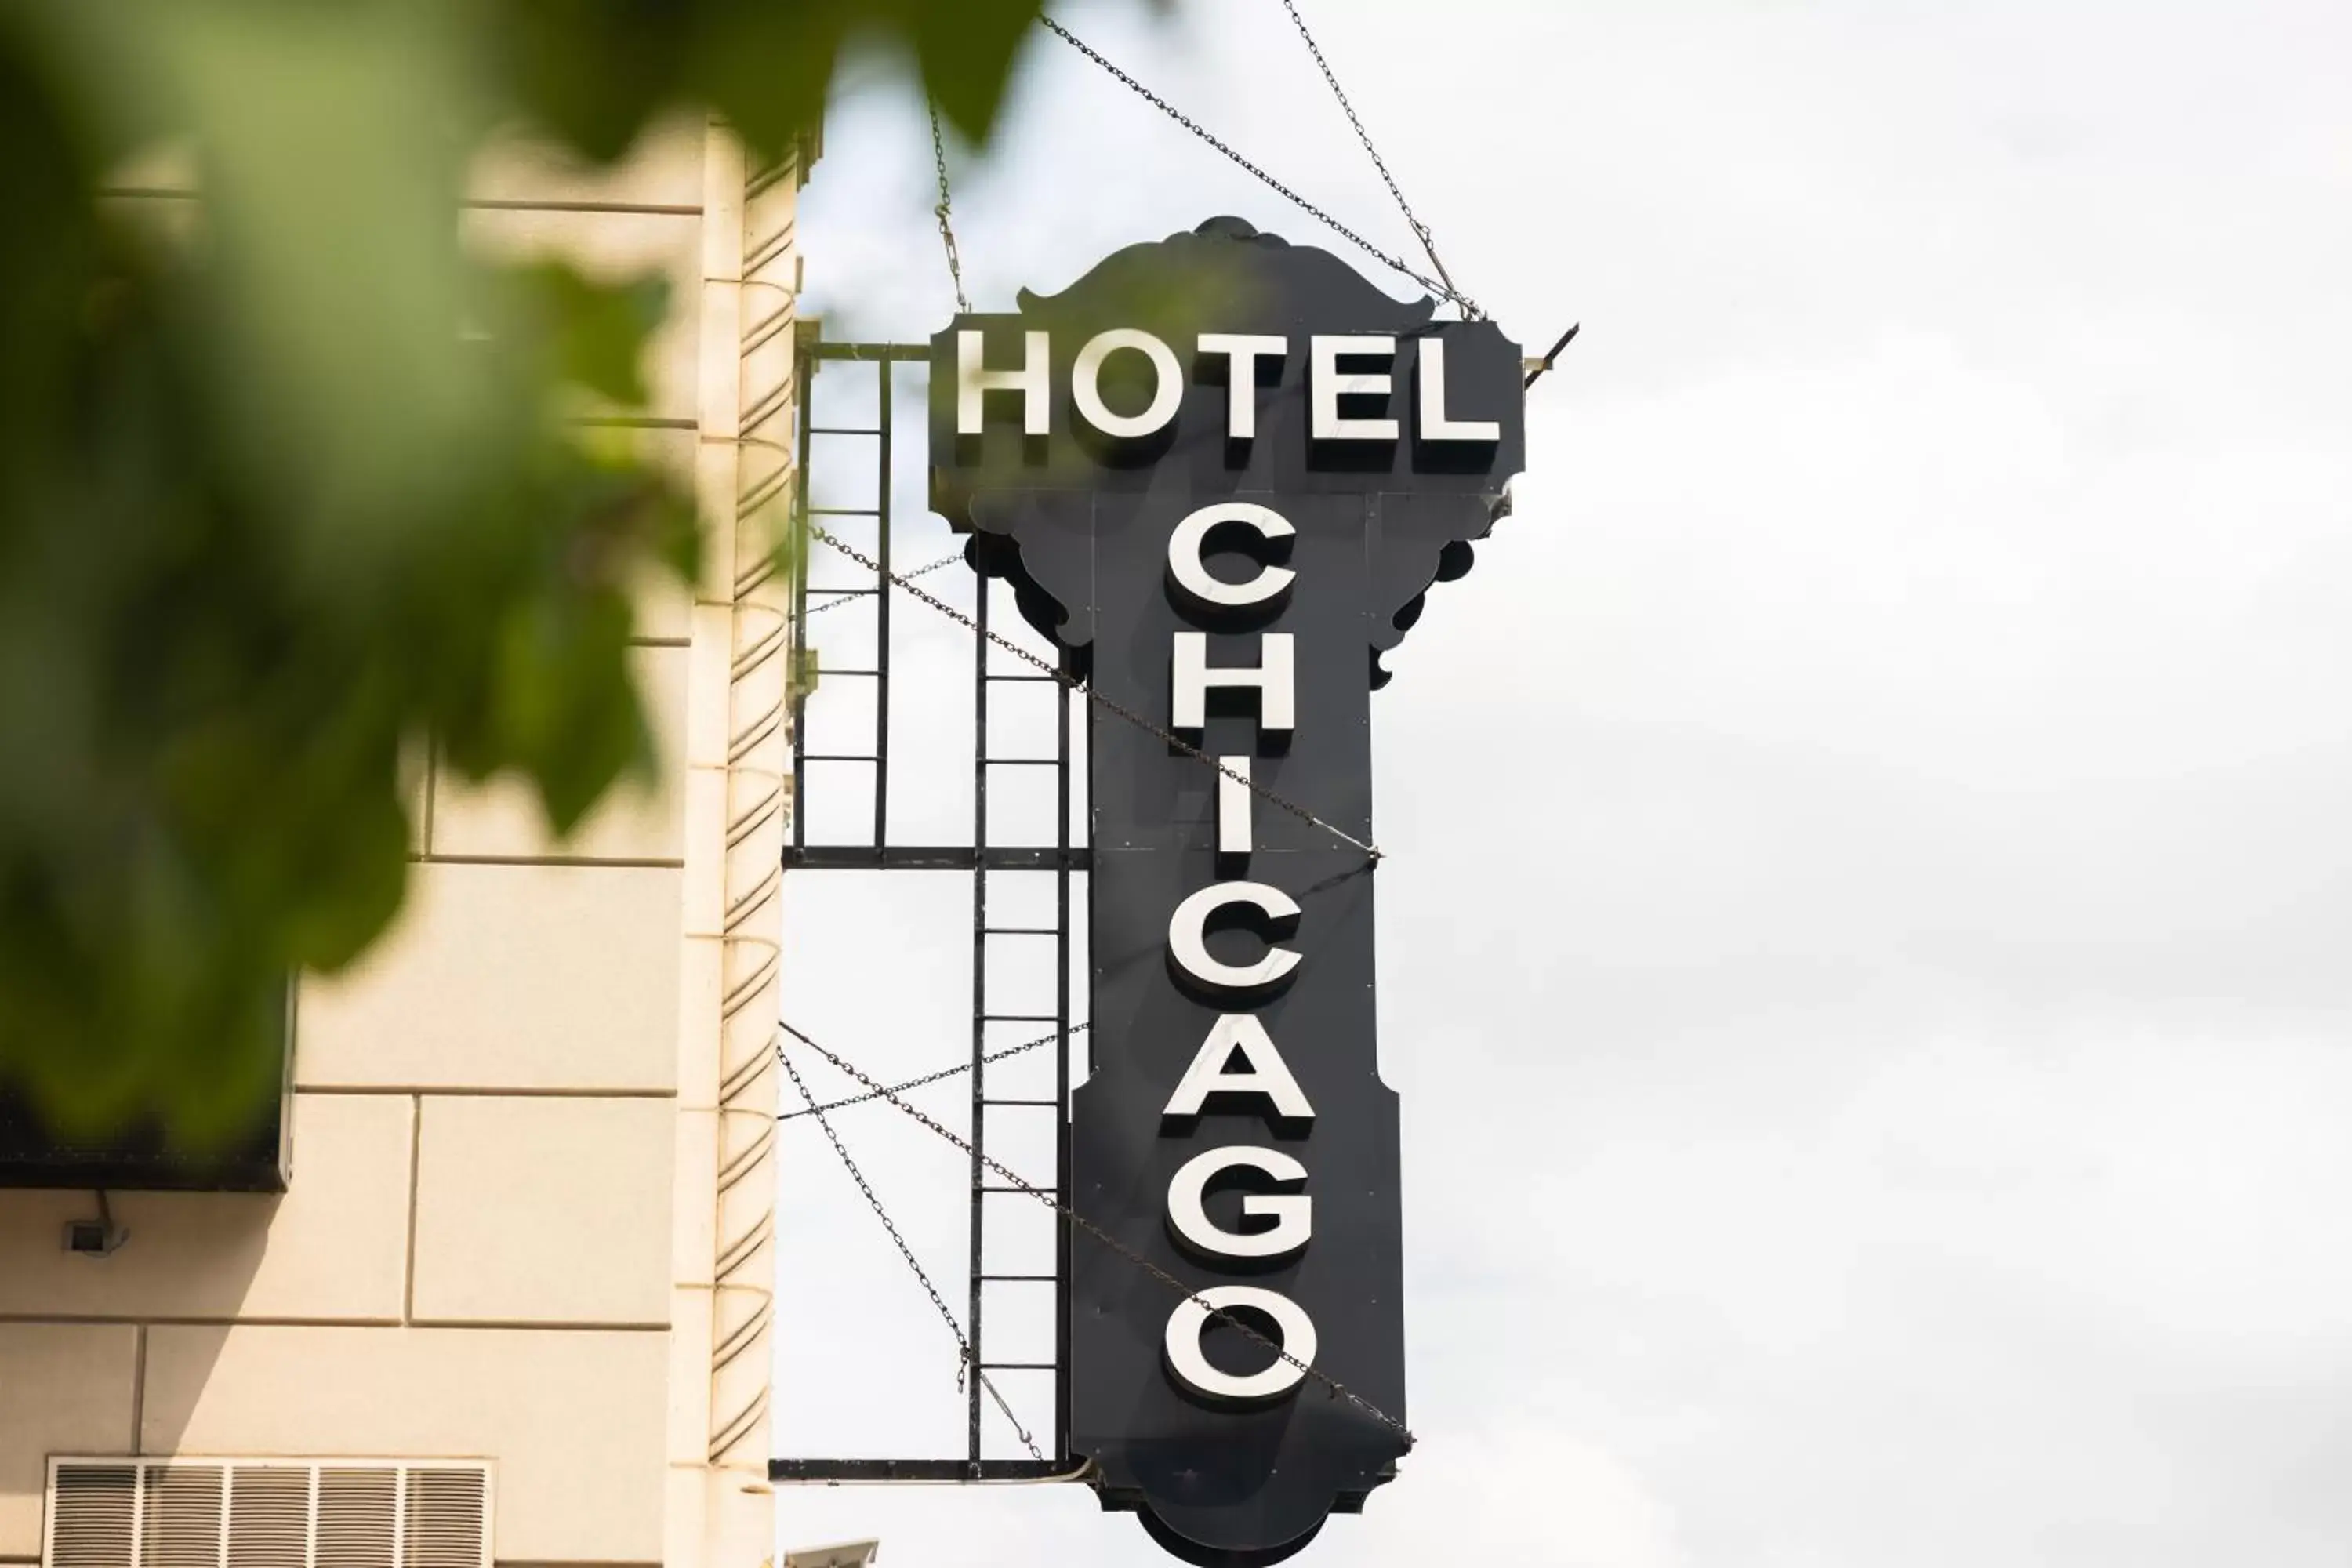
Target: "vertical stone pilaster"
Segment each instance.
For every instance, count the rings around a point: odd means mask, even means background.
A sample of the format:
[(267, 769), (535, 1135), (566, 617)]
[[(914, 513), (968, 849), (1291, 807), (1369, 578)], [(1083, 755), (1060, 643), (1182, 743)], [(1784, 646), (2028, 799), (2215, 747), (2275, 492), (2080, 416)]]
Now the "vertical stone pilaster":
[(719, 1226), (710, 1452), (713, 1464), (766, 1489), (772, 1309), (778, 950), (788, 750), (787, 674), (792, 662), (791, 581), (783, 557), (796, 477), (792, 448), (796, 252), (793, 226), (797, 182), (790, 159), (776, 167), (748, 171), (741, 189), (736, 352), (738, 414), (732, 582), (734, 637), (731, 668), (722, 1021), (720, 1041)]
[(697, 494), (707, 524), (705, 573), (693, 612), (686, 868), (686, 961), (680, 1019), (679, 1242), (675, 1261), (670, 1534), (672, 1564), (751, 1568), (772, 1554), (773, 1512), (767, 1479), (772, 1322), (776, 997), (788, 734), (785, 690), (792, 653), (789, 577), (782, 557), (795, 477), (792, 448), (796, 259), (792, 224), (797, 180), (793, 165), (752, 170), (734, 136), (713, 124), (706, 155)]

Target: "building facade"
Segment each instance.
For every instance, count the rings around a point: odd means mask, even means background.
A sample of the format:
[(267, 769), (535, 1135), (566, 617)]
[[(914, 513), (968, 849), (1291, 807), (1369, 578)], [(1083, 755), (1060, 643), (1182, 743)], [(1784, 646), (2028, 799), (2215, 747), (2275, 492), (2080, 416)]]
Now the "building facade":
[[(774, 559), (791, 508), (798, 257), (793, 215), (809, 152), (758, 168), (722, 126), (666, 127), (615, 168), (590, 172), (523, 143), (487, 154), (463, 219), (471, 241), (509, 256), (561, 256), (602, 275), (660, 270), (673, 280), (672, 314), (649, 348), (652, 407), (598, 434), (639, 444), (692, 483), (709, 529), (702, 583), (646, 593), (635, 654), (663, 760), (656, 789), (613, 800), (565, 843), (550, 842), (522, 791), (465, 786), (423, 759), (415, 770), (412, 894), (394, 932), (352, 974), (301, 986), (295, 1004), (285, 1193), (109, 1193), (121, 1245), (100, 1257), (68, 1251), (64, 1229), (96, 1212), (89, 1190), (0, 1190), (0, 1564), (184, 1562), (753, 1565), (773, 1552), (768, 1479), (778, 899), (788, 779), (789, 585)], [(185, 204), (168, 179), (120, 199)]]

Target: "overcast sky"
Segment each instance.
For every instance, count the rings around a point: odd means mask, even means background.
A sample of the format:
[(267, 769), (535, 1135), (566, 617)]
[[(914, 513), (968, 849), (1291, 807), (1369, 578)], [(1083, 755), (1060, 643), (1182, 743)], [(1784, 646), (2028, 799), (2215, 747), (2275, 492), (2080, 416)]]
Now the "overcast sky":
[[(1383, 1074), (1403, 1097), (1412, 1423), (1422, 1442), (1361, 1518), (1338, 1520), (1301, 1561), (1375, 1568), (1472, 1561), (1619, 1568), (2341, 1568), (2352, 1530), (2352, 10), (2337, 0), (2238, 4), (1300, 0), (1330, 58), (1462, 285), (1537, 350), (1574, 320), (1585, 332), (1529, 402), (1528, 473), (1471, 576), (1436, 590), (1376, 705)], [(1302, 243), (1337, 242), (1049, 37), (1037, 36), (988, 165), (958, 164), (958, 235), (978, 307), (1064, 286), (1107, 251), (1233, 212)], [(957, 1453), (954, 1344), (809, 1121), (784, 1139), (777, 1445), (797, 1454)], [(1072, 27), (1291, 184), (1398, 251), (1412, 242), (1275, 0), (1196, 0), (1173, 26), (1117, 3), (1057, 6)], [(799, 875), (790, 883), (785, 1016), (884, 1073), (925, 1071), (968, 1050), (969, 880)], [(838, 105), (802, 210), (809, 300), (835, 338), (925, 339), (951, 312), (919, 104), (880, 66)], [(1063, 1489), (784, 1491), (784, 1544), (879, 1534), (891, 1568), (1135, 1567), (1161, 1561), (1134, 1523)], [(902, 603), (898, 706), (897, 836), (969, 831), (969, 672), (945, 626)], [(959, 1312), (964, 1293), (962, 1161), (882, 1108), (836, 1122)], [(899, 531), (906, 565), (952, 546), (930, 518)], [(855, 611), (816, 624), (828, 662), (856, 647)], [(857, 723), (856, 699), (833, 682), (811, 722)]]

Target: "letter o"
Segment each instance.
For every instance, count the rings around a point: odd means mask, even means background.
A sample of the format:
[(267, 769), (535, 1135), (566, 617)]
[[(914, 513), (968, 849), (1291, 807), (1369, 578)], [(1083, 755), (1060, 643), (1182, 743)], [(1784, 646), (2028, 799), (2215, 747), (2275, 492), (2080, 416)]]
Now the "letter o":
[(1223, 502), (1199, 509), (1186, 517), (1170, 535), (1168, 563), (1172, 579), (1182, 591), (1204, 605), (1234, 609), (1262, 604), (1278, 595), (1294, 579), (1297, 573), (1287, 567), (1262, 566), (1255, 577), (1244, 583), (1228, 584), (1210, 574), (1202, 559), (1207, 535), (1222, 523), (1244, 523), (1269, 540), (1294, 536), (1295, 525), (1267, 507), (1247, 502)]
[(1168, 933), (1169, 950), (1180, 968), (1200, 984), (1217, 990), (1247, 991), (1267, 984), (1289, 973), (1300, 963), (1300, 953), (1273, 945), (1256, 963), (1246, 966), (1229, 965), (1213, 959), (1205, 947), (1204, 926), (1213, 912), (1234, 904), (1250, 904), (1271, 921), (1289, 921), (1300, 915), (1300, 908), (1288, 895), (1268, 885), (1245, 881), (1214, 883), (1185, 898), (1171, 915)]
[[(1181, 1384), (1213, 1399), (1244, 1404), (1275, 1399), (1295, 1388), (1305, 1375), (1302, 1366), (1312, 1366), (1318, 1349), (1317, 1331), (1306, 1312), (1287, 1298), (1269, 1289), (1229, 1284), (1205, 1289), (1180, 1303), (1169, 1321), (1164, 1337), (1164, 1350), (1170, 1371)], [(1213, 1310), (1255, 1310), (1274, 1320), (1283, 1352), (1301, 1365), (1277, 1358), (1265, 1370), (1246, 1375), (1227, 1374), (1212, 1365), (1201, 1350), (1201, 1340)]]
[(1206, 1214), (1203, 1200), (1207, 1184), (1227, 1169), (1253, 1169), (1278, 1182), (1305, 1181), (1307, 1167), (1291, 1156), (1279, 1151), (1252, 1146), (1228, 1146), (1210, 1150), (1188, 1161), (1171, 1178), (1168, 1194), (1168, 1221), (1180, 1238), (1204, 1254), (1228, 1258), (1265, 1259), (1284, 1257), (1305, 1247), (1311, 1238), (1312, 1198), (1305, 1194), (1247, 1194), (1241, 1204), (1244, 1215), (1273, 1217), (1278, 1222), (1269, 1230), (1243, 1233), (1227, 1231), (1215, 1225)]
[[(1104, 435), (1125, 440), (1148, 437), (1167, 425), (1178, 409), (1183, 389), (1182, 371), (1173, 352), (1157, 337), (1137, 329), (1113, 329), (1098, 333), (1084, 345), (1074, 363), (1071, 391), (1079, 414)], [(1098, 382), (1103, 364), (1110, 353), (1122, 348), (1143, 352), (1153, 366), (1157, 384), (1151, 402), (1142, 414), (1125, 417), (1110, 411), (1102, 400)]]

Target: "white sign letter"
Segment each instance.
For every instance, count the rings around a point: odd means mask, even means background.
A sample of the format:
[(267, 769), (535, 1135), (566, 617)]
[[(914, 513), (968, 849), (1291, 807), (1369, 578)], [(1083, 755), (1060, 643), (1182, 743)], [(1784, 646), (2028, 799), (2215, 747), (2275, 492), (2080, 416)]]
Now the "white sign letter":
[[(1315, 1112), (1259, 1019), (1251, 1014), (1220, 1016), (1166, 1106), (1162, 1116), (1182, 1118), (1200, 1115), (1209, 1096), (1221, 1093), (1262, 1095), (1268, 1100), (1276, 1116), (1291, 1121), (1312, 1121)], [(1246, 1070), (1229, 1071), (1235, 1051), (1241, 1052)]]
[(1298, 952), (1270, 944), (1265, 956), (1247, 967), (1225, 964), (1212, 957), (1205, 947), (1204, 928), (1211, 916), (1223, 908), (1244, 904), (1255, 908), (1270, 922), (1294, 921), (1300, 914), (1299, 906), (1286, 894), (1273, 887), (1255, 882), (1234, 881), (1213, 884), (1187, 897), (1171, 915), (1168, 934), (1169, 950), (1181, 969), (1199, 984), (1212, 989), (1248, 991), (1283, 978), (1301, 962)]
[[(1303, 1310), (1279, 1293), (1255, 1287), (1231, 1285), (1208, 1288), (1180, 1303), (1171, 1317), (1164, 1336), (1164, 1351), (1171, 1373), (1182, 1384), (1205, 1396), (1239, 1402), (1265, 1401), (1284, 1394), (1297, 1385), (1315, 1359), (1318, 1344), (1314, 1325)], [(1200, 1342), (1213, 1312), (1253, 1310), (1273, 1319), (1284, 1354), (1294, 1360), (1277, 1359), (1261, 1372), (1240, 1377), (1219, 1371), (1207, 1361)]]
[(1173, 633), (1172, 685), (1172, 724), (1179, 729), (1199, 730), (1205, 724), (1206, 693), (1210, 688), (1255, 688), (1259, 693), (1259, 723), (1261, 730), (1287, 731), (1295, 728), (1294, 636), (1286, 632), (1262, 635), (1259, 666), (1210, 668), (1207, 663), (1207, 634), (1196, 632)]
[(1203, 605), (1220, 608), (1239, 608), (1262, 604), (1278, 595), (1295, 579), (1296, 573), (1286, 567), (1262, 566), (1256, 575), (1244, 583), (1228, 584), (1209, 574), (1202, 558), (1209, 533), (1223, 523), (1244, 524), (1269, 541), (1288, 538), (1297, 533), (1294, 525), (1271, 509), (1253, 503), (1234, 501), (1215, 504), (1192, 511), (1171, 534), (1168, 549), (1168, 564), (1171, 577), (1181, 590)]
[(958, 332), (958, 436), (979, 435), (983, 426), (982, 395), (990, 391), (1018, 391), (1024, 398), (1024, 434), (1043, 437), (1049, 431), (1049, 334), (1042, 330), (1024, 332), (1024, 363), (1019, 371), (992, 371), (982, 368), (984, 334), (976, 329), (963, 329)]
[[(1158, 432), (1176, 415), (1183, 389), (1182, 372), (1172, 351), (1157, 337), (1136, 329), (1113, 329), (1096, 335), (1079, 352), (1072, 370), (1072, 395), (1080, 416), (1103, 434), (1119, 439), (1139, 438)], [(1156, 383), (1151, 401), (1143, 413), (1129, 417), (1112, 413), (1102, 400), (1099, 386), (1101, 368), (1110, 353), (1122, 348), (1142, 353), (1152, 364)]]
[(1418, 366), (1419, 437), (1426, 441), (1491, 442), (1499, 441), (1499, 424), (1494, 421), (1452, 420), (1446, 415), (1444, 340), (1434, 334), (1420, 340)]
[(1339, 400), (1344, 395), (1389, 395), (1392, 390), (1392, 377), (1387, 373), (1342, 373), (1337, 363), (1341, 357), (1388, 356), (1392, 359), (1395, 352), (1394, 337), (1365, 335), (1337, 336), (1317, 335), (1311, 339), (1311, 437), (1315, 440), (1394, 440), (1399, 435), (1398, 423), (1393, 419), (1342, 417)]
[(1286, 342), (1283, 337), (1254, 334), (1202, 333), (1197, 341), (1201, 354), (1222, 354), (1229, 357), (1229, 397), (1228, 438), (1253, 439), (1255, 434), (1255, 403), (1256, 363), (1261, 358), (1272, 358), (1278, 366), (1286, 355)]
[(1312, 1197), (1303, 1193), (1245, 1194), (1240, 1207), (1244, 1217), (1271, 1217), (1277, 1223), (1262, 1231), (1230, 1232), (1215, 1225), (1206, 1214), (1203, 1199), (1208, 1184), (1228, 1169), (1253, 1169), (1280, 1183), (1304, 1182), (1308, 1172), (1297, 1160), (1278, 1151), (1252, 1146), (1229, 1146), (1208, 1151), (1190, 1160), (1172, 1176), (1168, 1195), (1168, 1223), (1180, 1239), (1210, 1257), (1263, 1259), (1284, 1258), (1305, 1247), (1311, 1238)]

